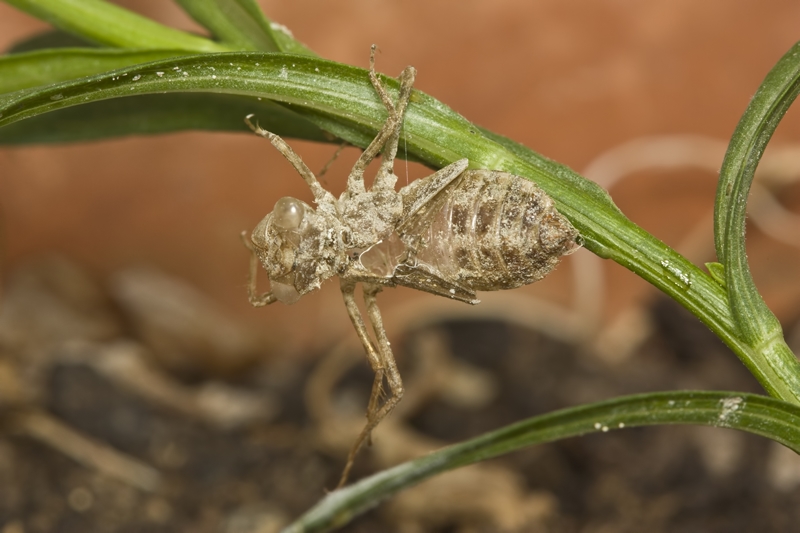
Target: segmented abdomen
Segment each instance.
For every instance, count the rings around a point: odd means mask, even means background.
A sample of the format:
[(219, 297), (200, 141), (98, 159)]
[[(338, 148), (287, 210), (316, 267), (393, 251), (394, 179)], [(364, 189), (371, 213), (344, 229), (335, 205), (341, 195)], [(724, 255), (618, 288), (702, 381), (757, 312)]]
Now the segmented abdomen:
[(576, 248), (577, 230), (555, 209), (552, 199), (530, 181), (515, 175), (497, 171), (466, 171), (447, 191), (447, 197), (427, 228), (423, 230), (423, 242), (416, 254), (417, 262), (432, 266), (444, 276), (466, 287), (479, 291), (510, 289), (534, 282), (544, 277), (556, 266), (560, 257)]

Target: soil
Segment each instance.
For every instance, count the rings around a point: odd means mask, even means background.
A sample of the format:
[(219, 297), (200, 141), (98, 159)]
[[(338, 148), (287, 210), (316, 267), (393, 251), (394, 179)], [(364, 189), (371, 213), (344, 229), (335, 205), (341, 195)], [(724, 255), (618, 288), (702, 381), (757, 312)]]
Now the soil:
[[(336, 485), (346, 454), (321, 436), (305, 399), (318, 364), (283, 360), (276, 354), (223, 375), (207, 366), (190, 371), (166, 367), (125, 303), (73, 266), (62, 262), (12, 276), (0, 321), (0, 379), (6, 390), (0, 397), (0, 529), (1, 533), (74, 532), (195, 532), (256, 533), (277, 532)], [(800, 463), (794, 454), (763, 438), (719, 428), (672, 426), (628, 429), (566, 440), (516, 452), (468, 472), (473, 482), (448, 484), (444, 475), (433, 489), (424, 485), (374, 509), (341, 529), (348, 532), (595, 532), (660, 531), (705, 532), (795, 531), (800, 515)], [(357, 478), (387, 466), (381, 452), (391, 439), (411, 435), (414, 442), (455, 442), (552, 409), (635, 392), (696, 388), (760, 392), (758, 385), (729, 350), (691, 316), (671, 302), (659, 298), (648, 310), (656, 331), (634, 356), (614, 365), (544, 334), (500, 321), (445, 321), (407, 332), (397, 352), (410, 394), (429, 360), (453, 360), (470, 387), (408, 400), (419, 405), (376, 433), (373, 449), (360, 454), (352, 477)], [(212, 382), (244, 395), (256, 395), (272, 408), (240, 416), (235, 425), (216, 424), (206, 410), (182, 408), (181, 403), (130, 384), (132, 373), (115, 374), (97, 362), (112, 357), (121, 344), (138, 347), (153, 374), (187, 398)], [(36, 411), (79, 435), (157, 470), (161, 480), (156, 488), (135, 487), (135, 479), (110, 475), (101, 459), (94, 465), (76, 461), (63, 440), (48, 442), (19, 421)], [(361, 361), (341, 380), (329, 407), (362, 411), (372, 375)], [(437, 350), (446, 352), (443, 358), (427, 357), (422, 341), (432, 337), (440, 340)], [(29, 303), (49, 301), (49, 313)], [(47, 346), (25, 334), (49, 339)], [(352, 443), (355, 432), (340, 438)]]

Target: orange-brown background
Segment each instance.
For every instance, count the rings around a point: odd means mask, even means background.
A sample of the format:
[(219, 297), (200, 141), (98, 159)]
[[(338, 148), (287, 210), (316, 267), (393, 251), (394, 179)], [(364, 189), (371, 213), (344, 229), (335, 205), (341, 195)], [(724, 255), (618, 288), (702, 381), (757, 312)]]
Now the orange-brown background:
[[(418, 67), (417, 88), (431, 94), (476, 123), (510, 137), (579, 171), (600, 153), (630, 139), (651, 134), (692, 133), (727, 139), (755, 90), (775, 61), (800, 37), (800, 4), (794, 0), (731, 1), (727, 0), (597, 0), (577, 2), (560, 0), (446, 1), (283, 1), (260, 1), (268, 17), (289, 27), (298, 39), (326, 58), (366, 67), (370, 44), (379, 44), (378, 70), (394, 76), (408, 63)], [(279, 304), (265, 310), (251, 310), (244, 295), (247, 254), (238, 239), (239, 231), (252, 228), (281, 195), (308, 196), (301, 181), (267, 142), (250, 135), (194, 132), (147, 138), (131, 138), (80, 145), (0, 148), (0, 183), (5, 271), (27, 258), (55, 250), (79, 261), (101, 275), (131, 264), (151, 263), (193, 282), (239, 316), (285, 342), (287, 350), (325, 345), (349, 327), (335, 283), (289, 309)], [(627, 180), (612, 191), (616, 202), (632, 219), (668, 243), (675, 245), (713, 204), (714, 176), (697, 172)], [(798, 296), (797, 282), (787, 290), (787, 281), (796, 278), (799, 255), (754, 233), (750, 241), (755, 277), (780, 315), (790, 317)], [(611, 314), (642, 294), (647, 285), (623, 269), (607, 262)], [(192, 31), (199, 28), (175, 6), (163, 0), (127, 0), (118, 3), (165, 23)], [(47, 26), (4, 4), (0, 4), (0, 48)], [(563, 303), (570, 302), (569, 266), (527, 291)], [(312, 169), (320, 169), (334, 151), (333, 147), (294, 142)], [(794, 109), (776, 134), (776, 142), (793, 142), (800, 136), (800, 118)], [(327, 180), (336, 193), (356, 152), (351, 148), (336, 164)], [(434, 298), (398, 290), (380, 297), (385, 309), (403, 298)], [(421, 168), (411, 167), (411, 178), (425, 174)]]

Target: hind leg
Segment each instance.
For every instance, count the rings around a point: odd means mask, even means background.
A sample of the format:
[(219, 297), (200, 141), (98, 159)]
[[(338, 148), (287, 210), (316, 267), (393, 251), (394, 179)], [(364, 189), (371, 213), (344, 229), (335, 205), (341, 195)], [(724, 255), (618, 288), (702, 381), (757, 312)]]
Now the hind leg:
[[(404, 392), (401, 379), (382, 323), (375, 296), (381, 289), (378, 285), (367, 284), (364, 288), (364, 295), (368, 316), (377, 339), (377, 347), (369, 335), (364, 321), (355, 301), (354, 290), (356, 284), (342, 282), (342, 291), (348, 313), (365, 350), (370, 364), (375, 374), (371, 393), (366, 415), (367, 423), (355, 441), (348, 455), (347, 461), (337, 488), (345, 484), (357, 454), (365, 442), (369, 442), (372, 430), (391, 412), (400, 400)], [(383, 394), (383, 383), (385, 377), (391, 393), (381, 406), (380, 401)]]

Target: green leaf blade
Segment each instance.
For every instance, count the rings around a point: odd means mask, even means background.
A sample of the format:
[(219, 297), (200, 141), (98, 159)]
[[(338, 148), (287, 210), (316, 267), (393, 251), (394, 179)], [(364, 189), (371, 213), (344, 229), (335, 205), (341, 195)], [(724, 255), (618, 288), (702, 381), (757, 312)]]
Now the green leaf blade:
[(184, 93), (185, 94), (143, 95), (98, 101), (84, 106), (72, 106), (17, 122), (0, 129), (0, 144), (17, 145), (33, 142), (48, 143), (86, 142), (130, 135), (149, 135), (170, 133), (189, 130), (250, 132), (242, 120), (247, 114), (253, 113), (257, 115), (262, 126), (284, 137), (301, 138), (317, 142), (332, 142), (333, 138), (314, 124), (285, 107), (271, 101), (224, 94)]
[(616, 398), (612, 400), (565, 409), (528, 419), (389, 469), (329, 494), (294, 523), (284, 529), (282, 533), (318, 533), (335, 529), (394, 494), (442, 472), (495, 457), (533, 445), (592, 433), (620, 430), (625, 428), (669, 424), (688, 424), (732, 428), (768, 437), (800, 453), (800, 406), (763, 396), (726, 392), (687, 391), (653, 393)]
[(0, 94), (82, 78), (132, 65), (156, 61), (188, 54), (188, 52), (180, 50), (128, 50), (93, 48), (63, 48), (20, 53), (0, 57)]
[(46, 21), (63, 30), (97, 43), (113, 47), (155, 49), (175, 49), (199, 52), (219, 52), (231, 50), (231, 48), (204, 38), (165, 26), (120, 7), (102, 0), (4, 0), (9, 4), (33, 16)]
[(78, 48), (94, 48), (96, 44), (69, 33), (63, 31), (58, 29), (51, 29), (26, 37), (16, 42), (7, 50), (7, 54), (15, 54), (38, 51), (49, 49)]
[(747, 201), (734, 194), (734, 187), (738, 182), (746, 187), (740, 193), (748, 191), (763, 151), (783, 116), (797, 95), (798, 67), (800, 60), (800, 43), (796, 43), (778, 62), (770, 71), (749, 104), (747, 109), (740, 120), (730, 142), (721, 168), (716, 195), (714, 219), (714, 233), (718, 259), (723, 265), (727, 264), (728, 243), (725, 236), (729, 222), (731, 210), (736, 208), (736, 202)]
[(259, 6), (254, 0), (176, 0), (193, 18), (221, 40), (240, 50), (263, 51), (316, 56), (316, 54), (294, 38), (290, 31), (282, 25), (273, 23), (264, 15)]
[(176, 0), (179, 5), (194, 19), (206, 28), (220, 40), (242, 50), (277, 52), (282, 51), (273, 37), (269, 24), (257, 4), (251, 0)]
[(800, 43), (797, 43), (783, 56), (768, 74), (751, 101), (732, 137), (721, 169), (715, 204), (715, 241), (718, 257), (723, 266), (729, 303), (739, 336), (750, 348), (752, 356), (769, 386), (767, 390), (785, 400), (800, 403), (800, 363), (784, 341), (781, 325), (764, 301), (755, 285), (747, 259), (745, 238), (747, 201), (757, 165), (769, 141), (785, 113), (800, 92)]

